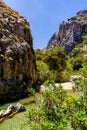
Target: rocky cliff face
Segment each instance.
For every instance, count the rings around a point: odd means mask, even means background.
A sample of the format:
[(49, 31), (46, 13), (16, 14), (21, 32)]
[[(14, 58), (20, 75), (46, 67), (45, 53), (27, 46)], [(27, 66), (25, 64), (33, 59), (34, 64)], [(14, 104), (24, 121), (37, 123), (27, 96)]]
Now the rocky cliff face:
[(69, 19), (65, 22), (63, 22), (60, 24), (59, 31), (53, 34), (53, 35), (49, 41), (47, 47), (48, 48), (52, 48), (56, 46), (60, 46), (60, 45), (64, 47), (65, 51), (68, 53), (72, 50), (74, 49), (75, 45), (82, 42), (82, 35), (87, 35), (87, 10), (81, 10), (83, 11), (79, 11), (76, 16)]
[(34, 52), (32, 46), (32, 36), (30, 30), (30, 26), (26, 19), (21, 16), (15, 11), (6, 6), (3, 2), (0, 1), (0, 101), (12, 98), (19, 98), (26, 95), (27, 86), (28, 87), (36, 84), (37, 80), (37, 72), (36, 68), (35, 57)]

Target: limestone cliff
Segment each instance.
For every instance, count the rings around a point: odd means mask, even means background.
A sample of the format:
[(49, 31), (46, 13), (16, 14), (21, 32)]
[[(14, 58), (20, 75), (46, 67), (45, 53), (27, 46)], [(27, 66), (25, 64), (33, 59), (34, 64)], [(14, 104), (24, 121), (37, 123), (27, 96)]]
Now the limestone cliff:
[(65, 22), (63, 22), (60, 24), (59, 31), (53, 34), (53, 35), (49, 41), (47, 47), (48, 48), (50, 48), (61, 45), (61, 47), (62, 45), (67, 53), (74, 49), (75, 45), (81, 42), (82, 42), (82, 35), (87, 35), (87, 10), (81, 10), (83, 11), (79, 11), (76, 16), (73, 17), (69, 19)]
[(35, 55), (33, 49), (32, 40), (32, 36), (30, 30), (30, 26), (27, 20), (21, 16), (15, 11), (8, 7), (2, 2), (0, 0), (0, 101), (12, 98), (19, 98), (25, 96), (27, 93), (27, 87), (31, 87), (31, 86), (36, 84), (37, 80), (37, 73), (35, 59)]

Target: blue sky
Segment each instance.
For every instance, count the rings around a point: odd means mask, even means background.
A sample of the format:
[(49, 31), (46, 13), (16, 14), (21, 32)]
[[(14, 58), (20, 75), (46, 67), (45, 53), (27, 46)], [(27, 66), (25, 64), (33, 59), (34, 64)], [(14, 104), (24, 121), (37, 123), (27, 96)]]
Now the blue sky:
[(46, 47), (48, 42), (50, 38), (53, 34), (54, 32), (58, 31), (59, 25), (62, 21), (66, 21), (69, 18), (73, 16), (80, 10), (87, 9), (87, 0), (3, 0), (7, 5), (19, 12), (19, 14), (23, 16), (30, 22), (31, 30), (33, 38), (33, 46), (35, 49), (38, 48), (42, 49)]

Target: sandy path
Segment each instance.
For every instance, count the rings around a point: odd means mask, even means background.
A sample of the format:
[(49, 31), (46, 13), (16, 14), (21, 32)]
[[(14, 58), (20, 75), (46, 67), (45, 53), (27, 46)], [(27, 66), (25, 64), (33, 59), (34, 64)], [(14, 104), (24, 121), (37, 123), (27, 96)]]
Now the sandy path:
[[(66, 83), (61, 83), (61, 87), (62, 85), (64, 89), (68, 90), (72, 90), (73, 83), (71, 82), (64, 82)], [(58, 86), (58, 82), (56, 85)]]
[[(62, 87), (63, 85), (63, 89), (68, 90), (72, 90), (73, 83), (71, 82), (64, 82), (66, 83), (61, 83), (61, 85)], [(45, 90), (47, 87), (43, 85), (41, 85), (41, 90)], [(58, 83), (56, 83), (56, 86), (59, 86), (60, 84)]]

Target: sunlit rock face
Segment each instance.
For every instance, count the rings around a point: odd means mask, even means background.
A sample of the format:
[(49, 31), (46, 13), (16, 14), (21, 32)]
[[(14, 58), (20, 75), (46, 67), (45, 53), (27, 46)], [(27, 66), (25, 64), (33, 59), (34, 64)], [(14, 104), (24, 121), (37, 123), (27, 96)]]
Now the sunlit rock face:
[(21, 16), (15, 11), (6, 6), (5, 4), (0, 1), (0, 101), (3, 100), (18, 98), (22, 97), (27, 95), (27, 88), (33, 86), (35, 86), (37, 81), (37, 72), (36, 68), (35, 55), (33, 49), (32, 40), (32, 36), (30, 30), (30, 26), (27, 20)]
[(82, 42), (82, 35), (87, 35), (87, 10), (81, 10), (83, 11), (79, 11), (76, 16), (73, 17), (69, 19), (65, 22), (62, 22), (59, 27), (59, 31), (53, 34), (53, 35), (50, 39), (48, 43), (47, 48), (52, 48), (56, 46), (63, 46), (66, 52), (67, 53), (68, 53), (74, 49), (76, 45)]

